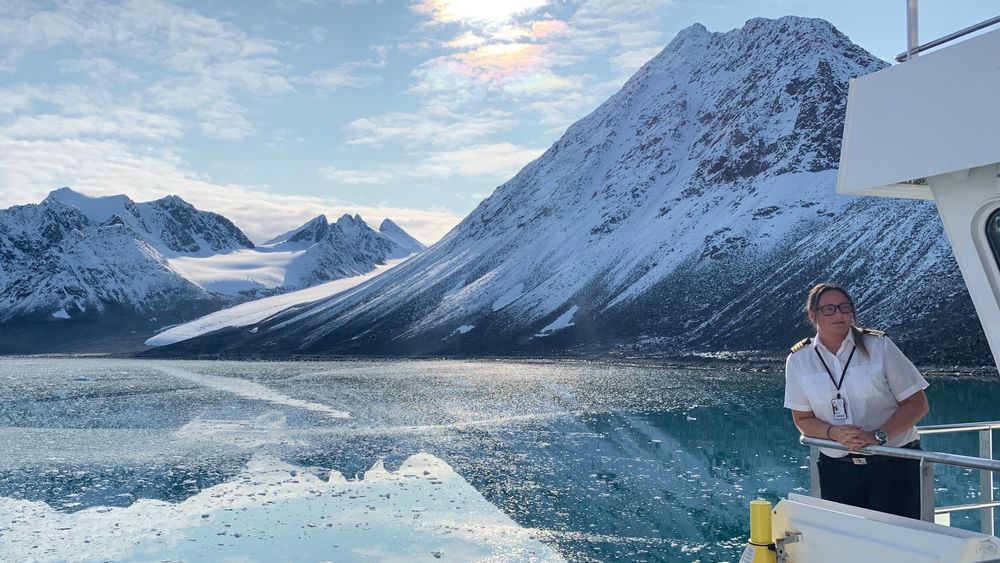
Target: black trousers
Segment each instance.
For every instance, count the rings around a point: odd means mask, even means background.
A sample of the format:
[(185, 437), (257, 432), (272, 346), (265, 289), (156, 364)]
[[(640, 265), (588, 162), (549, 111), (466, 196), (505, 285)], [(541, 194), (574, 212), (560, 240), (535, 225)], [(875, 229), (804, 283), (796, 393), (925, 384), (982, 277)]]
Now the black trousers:
[[(919, 460), (914, 460), (870, 455), (866, 465), (856, 465), (847, 458), (832, 458), (820, 453), (818, 467), (822, 499), (916, 519), (920, 519), (920, 489)], [(919, 444), (915, 443), (904, 447), (919, 449)]]

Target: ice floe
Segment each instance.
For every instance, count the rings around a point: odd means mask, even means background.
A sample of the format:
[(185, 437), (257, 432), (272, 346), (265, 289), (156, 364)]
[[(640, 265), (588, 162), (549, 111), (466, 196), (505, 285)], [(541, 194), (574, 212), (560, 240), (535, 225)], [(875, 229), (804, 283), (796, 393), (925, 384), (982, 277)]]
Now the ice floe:
[(253, 458), (236, 478), (204, 490), (176, 504), (157, 500), (140, 500), (125, 508), (96, 507), (73, 513), (59, 512), (42, 503), (0, 497), (0, 535), (4, 536), (0, 559), (21, 561), (154, 560), (191, 561), (410, 561), (439, 559), (451, 561), (564, 561), (559, 552), (532, 537), (532, 532), (521, 527), (485, 499), (444, 461), (426, 452), (410, 456), (396, 471), (388, 471), (381, 461), (364, 474), (364, 480), (349, 480), (334, 470), (326, 480), (306, 470), (266, 456)]

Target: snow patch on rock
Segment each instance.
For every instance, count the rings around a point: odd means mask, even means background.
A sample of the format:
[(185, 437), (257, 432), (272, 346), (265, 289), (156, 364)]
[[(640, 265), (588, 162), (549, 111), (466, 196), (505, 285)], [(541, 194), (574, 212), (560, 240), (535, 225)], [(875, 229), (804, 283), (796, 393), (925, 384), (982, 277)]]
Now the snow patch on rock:
[(523, 295), (524, 285), (523, 283), (518, 283), (512, 287), (507, 291), (492, 304), (492, 310), (497, 311), (506, 307), (518, 299)]
[(578, 310), (578, 305), (573, 305), (572, 307), (561, 315), (555, 320), (540, 330), (535, 336), (538, 337), (546, 337), (557, 331), (574, 325), (573, 324), (572, 319)]

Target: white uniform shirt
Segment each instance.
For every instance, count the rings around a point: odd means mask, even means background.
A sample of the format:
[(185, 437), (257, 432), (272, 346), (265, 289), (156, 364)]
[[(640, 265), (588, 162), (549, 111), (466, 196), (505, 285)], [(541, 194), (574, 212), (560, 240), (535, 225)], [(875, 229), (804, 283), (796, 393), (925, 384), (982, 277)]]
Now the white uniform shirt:
[[(915, 367), (889, 338), (872, 335), (863, 335), (868, 355), (858, 349), (851, 360), (839, 392), (846, 403), (846, 419), (834, 419), (832, 402), (839, 393), (817, 354), (821, 354), (834, 379), (839, 381), (843, 368), (855, 344), (851, 330), (838, 351), (832, 354), (816, 336), (808, 345), (786, 357), (786, 381), (784, 407), (798, 411), (810, 411), (819, 419), (833, 425), (856, 425), (867, 431), (872, 431), (881, 427), (897, 409), (900, 402), (929, 385)], [(899, 447), (919, 438), (914, 426), (889, 438), (887, 446)], [(849, 453), (845, 451), (821, 448), (822, 452), (831, 457), (843, 457)]]

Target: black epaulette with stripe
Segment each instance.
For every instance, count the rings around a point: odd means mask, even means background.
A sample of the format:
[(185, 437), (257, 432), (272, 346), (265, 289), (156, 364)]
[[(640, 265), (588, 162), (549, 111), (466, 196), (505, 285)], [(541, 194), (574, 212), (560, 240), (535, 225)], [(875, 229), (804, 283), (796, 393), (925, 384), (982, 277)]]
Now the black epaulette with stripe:
[(866, 334), (878, 337), (883, 337), (887, 336), (886, 332), (880, 330), (869, 328), (862, 328), (861, 331)]
[(811, 343), (811, 338), (806, 338), (796, 343), (796, 344), (791, 347), (791, 352), (793, 353), (797, 352), (807, 346)]

